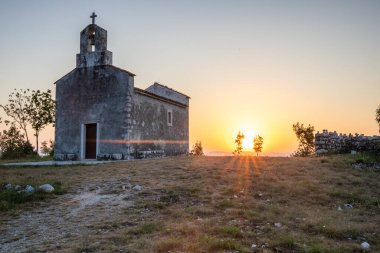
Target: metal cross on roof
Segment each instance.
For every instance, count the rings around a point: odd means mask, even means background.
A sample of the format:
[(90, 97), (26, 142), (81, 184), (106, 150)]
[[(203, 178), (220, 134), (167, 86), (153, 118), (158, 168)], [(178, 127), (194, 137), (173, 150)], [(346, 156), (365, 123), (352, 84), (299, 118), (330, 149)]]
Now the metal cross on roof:
[(90, 17), (92, 20), (92, 24), (95, 24), (95, 19), (97, 16), (94, 11)]

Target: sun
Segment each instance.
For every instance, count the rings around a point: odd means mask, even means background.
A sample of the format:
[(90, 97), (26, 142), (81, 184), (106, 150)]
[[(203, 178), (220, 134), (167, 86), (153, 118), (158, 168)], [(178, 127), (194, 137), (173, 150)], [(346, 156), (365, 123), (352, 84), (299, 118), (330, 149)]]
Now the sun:
[(242, 133), (246, 136), (245, 137), (242, 142), (242, 144), (243, 150), (252, 150), (253, 148), (253, 140), (254, 136), (253, 133), (249, 132), (244, 132)]

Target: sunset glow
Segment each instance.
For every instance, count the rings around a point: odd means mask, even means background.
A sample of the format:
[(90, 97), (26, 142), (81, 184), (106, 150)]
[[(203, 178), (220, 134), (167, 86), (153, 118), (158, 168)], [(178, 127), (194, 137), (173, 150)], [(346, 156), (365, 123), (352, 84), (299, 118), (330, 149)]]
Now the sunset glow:
[(252, 133), (248, 132), (243, 132), (244, 136), (245, 134), (245, 138), (244, 138), (242, 143), (243, 149), (243, 150), (247, 151), (249, 151), (247, 150), (252, 151), (253, 147), (253, 139), (254, 137)]
[[(297, 147), (297, 140), (292, 130), (292, 124), (299, 122), (313, 125), (318, 132), (326, 129), (343, 133), (378, 134), (378, 126), (375, 120), (375, 109), (379, 106), (380, 82), (380, 53), (378, 49), (380, 34), (376, 32), (380, 24), (379, 13), (380, 1), (327, 1), (181, 1), (136, 1), (132, 3), (120, 1), (109, 4), (103, 1), (43, 1), (43, 9), (40, 1), (4, 1), (0, 3), (0, 28), (2, 32), (0, 90), (0, 104), (5, 104), (13, 89), (55, 89), (54, 82), (75, 67), (76, 55), (79, 51), (78, 34), (90, 22), (89, 15), (96, 10), (98, 24), (108, 31), (108, 48), (113, 54), (113, 65), (135, 73), (134, 86), (143, 89), (157, 81), (191, 97), (189, 109), (189, 148), (198, 140), (202, 142), (205, 153), (218, 152), (230, 155), (235, 147), (235, 137), (240, 129), (246, 136), (243, 142), (244, 151), (252, 151), (254, 136), (258, 134), (264, 138), (263, 154), (291, 154)], [(40, 141), (54, 139), (54, 128), (48, 127), (41, 132)], [(6, 125), (0, 124), (0, 130), (6, 129)]]

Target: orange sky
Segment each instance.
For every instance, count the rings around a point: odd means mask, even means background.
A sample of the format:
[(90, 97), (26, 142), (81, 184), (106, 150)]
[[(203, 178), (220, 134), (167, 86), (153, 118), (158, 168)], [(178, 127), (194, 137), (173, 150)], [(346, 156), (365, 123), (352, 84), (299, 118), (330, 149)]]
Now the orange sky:
[[(2, 32), (2, 45), (0, 49), (0, 104), (6, 103), (8, 94), (15, 88), (54, 89), (53, 83), (75, 67), (75, 54), (79, 52), (79, 32), (90, 22), (89, 15), (94, 10), (98, 13), (97, 24), (108, 30), (108, 49), (113, 52), (114, 65), (135, 73), (135, 87), (145, 88), (157, 81), (190, 96), (190, 146), (197, 140), (201, 140), (206, 152), (218, 151), (232, 152), (235, 146), (234, 139), (239, 130), (252, 135), (259, 134), (264, 137), (264, 153), (290, 153), (298, 147), (291, 125), (298, 121), (305, 124), (312, 124), (318, 130), (327, 129), (345, 133), (356, 132), (368, 135), (378, 134), (378, 127), (374, 119), (375, 110), (380, 103), (380, 35), (377, 31), (380, 24), (379, 1), (251, 1), (178, 1), (160, 0), (152, 2), (102, 1), (1, 1), (0, 6), (0, 28)], [(42, 140), (53, 138), (53, 132), (51, 127), (42, 133)]]

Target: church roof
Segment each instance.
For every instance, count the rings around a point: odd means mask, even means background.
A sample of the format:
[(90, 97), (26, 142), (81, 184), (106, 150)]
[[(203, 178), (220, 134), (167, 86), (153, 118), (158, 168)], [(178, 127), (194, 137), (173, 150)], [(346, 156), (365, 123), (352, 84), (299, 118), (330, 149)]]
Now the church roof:
[(187, 105), (174, 100), (161, 96), (158, 95), (148, 91), (138, 88), (135, 87), (134, 90), (136, 93), (150, 97), (158, 100), (172, 104), (180, 107), (185, 108), (189, 106)]
[[(94, 68), (105, 67), (109, 67), (119, 71), (122, 71), (126, 73), (131, 76), (137, 76), (131, 72), (128, 71), (114, 66), (112, 65), (100, 65), (98, 66), (94, 66)], [(74, 69), (53, 83), (56, 84), (63, 79), (68, 76), (77, 71), (79, 71), (80, 68), (74, 68)], [(82, 67), (81, 69), (83, 69)]]
[(156, 82), (151, 86), (161, 86), (161, 87), (172, 91), (181, 95), (185, 96), (187, 98), (191, 98), (185, 94), (182, 93), (177, 91), (178, 90), (175, 90), (167, 86), (161, 84), (157, 82)]

